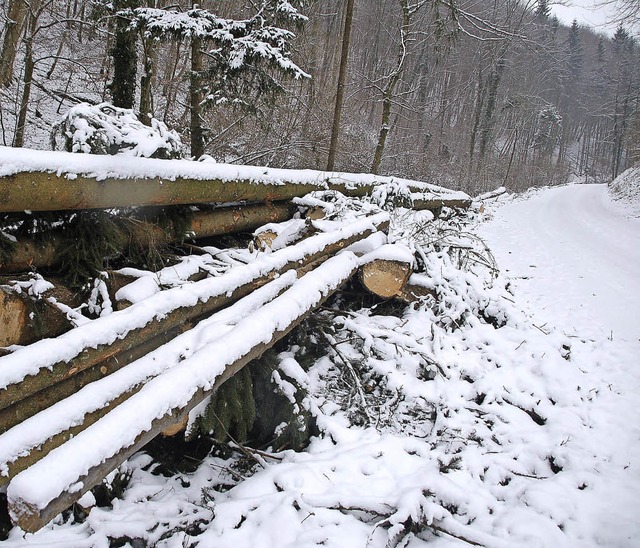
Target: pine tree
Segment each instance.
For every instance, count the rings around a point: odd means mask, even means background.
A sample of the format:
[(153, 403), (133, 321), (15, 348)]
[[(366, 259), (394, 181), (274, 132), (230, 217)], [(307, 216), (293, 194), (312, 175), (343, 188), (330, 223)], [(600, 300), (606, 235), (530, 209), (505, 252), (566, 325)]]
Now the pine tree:
[(551, 13), (551, 9), (549, 5), (548, 0), (538, 0), (537, 7), (535, 11), (536, 16), (542, 19), (548, 19)]
[(580, 27), (575, 19), (574, 19), (570, 28), (568, 40), (567, 41), (569, 50), (568, 65), (568, 69), (570, 80), (577, 81), (582, 71), (584, 57)]

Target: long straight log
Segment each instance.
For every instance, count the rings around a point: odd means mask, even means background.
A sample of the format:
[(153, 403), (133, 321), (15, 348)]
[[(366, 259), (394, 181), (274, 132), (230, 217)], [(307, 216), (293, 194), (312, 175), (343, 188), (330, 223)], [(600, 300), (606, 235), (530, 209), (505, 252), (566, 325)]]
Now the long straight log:
[[(37, 531), (152, 439), (219, 389), (222, 384), (292, 330), (353, 275), (357, 268), (357, 258), (351, 253), (347, 252), (329, 260), (294, 284), (288, 291), (241, 322), (223, 339), (205, 347), (178, 366), (147, 383), (143, 389), (89, 428), (49, 454), (43, 459), (14, 478), (7, 490), (9, 509), (13, 520), (25, 531)], [(125, 433), (121, 428), (123, 423), (128, 425)]]
[(468, 199), (468, 195), (419, 182), (364, 174), (350, 174), (304, 170), (289, 170), (172, 160), (172, 161), (139, 158), (109, 157), (0, 147), (0, 212), (69, 210), (154, 205), (166, 206), (183, 204), (281, 201), (303, 196), (313, 191), (330, 189), (339, 191), (350, 196), (363, 196), (369, 194), (380, 184), (399, 183), (442, 200), (453, 199)]
[[(268, 223), (280, 222), (290, 219), (297, 208), (289, 203), (264, 203), (220, 208), (208, 211), (201, 211), (193, 214), (186, 229), (194, 239), (205, 238), (219, 235), (253, 230)], [(60, 259), (60, 250), (74, 244), (73, 240), (55, 232), (49, 232), (46, 242), (20, 238), (15, 247), (10, 259), (4, 261), (0, 260), (0, 273), (22, 272), (33, 269), (49, 268), (56, 265)], [(136, 244), (142, 248), (152, 245), (158, 245), (182, 239), (185, 234), (169, 230), (165, 230), (144, 221), (138, 221), (139, 227), (135, 232)], [(125, 249), (131, 245), (132, 232), (122, 225), (113, 237), (117, 240), (116, 247)]]
[[(241, 320), (254, 312), (281, 294), (296, 281), (295, 271), (289, 271), (263, 287), (258, 289), (231, 306), (205, 319), (188, 332), (171, 339), (153, 351), (143, 348), (139, 359), (118, 371), (87, 385), (75, 392), (62, 395), (60, 389), (66, 382), (56, 384), (55, 393), (60, 400), (36, 415), (15, 426), (0, 436), (0, 486), (9, 482), (11, 478), (45, 456), (52, 450), (77, 435), (135, 393), (149, 380), (181, 362), (186, 356), (219, 339)], [(87, 371), (99, 370), (96, 366)]]
[[(24, 399), (106, 360), (127, 361), (126, 353), (162, 333), (188, 323), (196, 318), (233, 303), (281, 273), (291, 269), (307, 269), (351, 244), (387, 227), (388, 219), (387, 214), (379, 214), (329, 233), (318, 234), (297, 245), (275, 252), (244, 266), (234, 268), (225, 275), (170, 290), (155, 295), (138, 304), (93, 321), (57, 338), (39, 341), (30, 346), (0, 358), (0, 409), (4, 409)], [(7, 425), (0, 425), (0, 431), (6, 430)], [(30, 412), (23, 410), (21, 416), (27, 416)]]

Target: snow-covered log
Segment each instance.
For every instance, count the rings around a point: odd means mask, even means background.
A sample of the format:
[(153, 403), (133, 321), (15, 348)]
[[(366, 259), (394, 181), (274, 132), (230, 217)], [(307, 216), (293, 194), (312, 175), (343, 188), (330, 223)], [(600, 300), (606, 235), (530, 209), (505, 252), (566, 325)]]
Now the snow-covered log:
[(76, 500), (155, 436), (220, 388), (223, 383), (287, 334), (352, 276), (358, 266), (358, 260), (354, 254), (346, 252), (330, 259), (300, 279), (286, 292), (241, 321), (223, 338), (204, 347), (173, 368), (148, 382), (142, 389), (90, 427), (14, 478), (7, 489), (9, 508), (13, 520), (25, 531), (37, 531)]
[(29, 344), (44, 336), (55, 336), (71, 329), (72, 325), (61, 311), (45, 299), (33, 297), (23, 291), (19, 291), (20, 286), (8, 287), (0, 286), (0, 347)]
[(86, 375), (98, 377), (111, 372), (140, 357), (140, 347), (146, 353), (166, 342), (165, 337), (172, 335), (216, 310), (233, 303), (287, 270), (294, 269), (304, 272), (347, 246), (387, 227), (388, 214), (378, 214), (349, 224), (331, 232), (317, 234), (296, 245), (265, 255), (249, 264), (234, 268), (224, 275), (162, 292), (126, 309), (95, 320), (55, 339), (45, 339), (0, 358), (0, 422), (0, 433), (65, 396), (57, 396), (63, 390), (60, 385), (54, 390), (45, 390), (53, 385), (65, 381), (72, 384), (66, 390), (77, 390)]
[(439, 207), (454, 202), (470, 200), (465, 193), (452, 191), (422, 182), (364, 174), (353, 174), (307, 170), (292, 170), (175, 160), (170, 161), (153, 159), (86, 155), (0, 147), (0, 212), (67, 210), (153, 205), (169, 205), (207, 203), (233, 203), (241, 201), (257, 202), (287, 200), (305, 195), (313, 191), (331, 189), (350, 196), (365, 196), (381, 185), (401, 185), (418, 191), (425, 200), (429, 197), (437, 202)]
[[(264, 203), (218, 208), (208, 211), (193, 212), (186, 230), (190, 237), (195, 239), (252, 230), (268, 223), (281, 222), (291, 218), (296, 208), (288, 203)], [(60, 259), (60, 250), (73, 244), (68, 239), (54, 232), (49, 232), (45, 241), (19, 238), (9, 259), (4, 261), (0, 260), (0, 273), (11, 273), (53, 267)], [(125, 249), (131, 245), (131, 240), (135, 236), (137, 246), (144, 248), (150, 245), (159, 245), (184, 238), (186, 234), (163, 229), (152, 224), (137, 220), (134, 233), (126, 228), (126, 223), (115, 223), (113, 237), (117, 239), (116, 248)]]

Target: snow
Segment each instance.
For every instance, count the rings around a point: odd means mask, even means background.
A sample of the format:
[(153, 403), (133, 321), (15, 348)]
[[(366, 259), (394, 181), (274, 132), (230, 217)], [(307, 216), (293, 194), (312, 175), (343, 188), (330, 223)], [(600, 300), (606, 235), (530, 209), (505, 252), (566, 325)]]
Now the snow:
[[(234, 479), (234, 460), (207, 456), (196, 472), (165, 478), (149, 472), (150, 458), (138, 453), (122, 469), (132, 474), (130, 485), (111, 509), (95, 508), (83, 524), (61, 516), (35, 536), (12, 530), (6, 546), (105, 546), (123, 536), (156, 546), (277, 547), (336, 546), (464, 546), (471, 542), (486, 546), (595, 547), (634, 547), (640, 534), (638, 493), (640, 489), (640, 410), (637, 405), (640, 377), (637, 364), (640, 353), (640, 221), (611, 198), (605, 185), (574, 185), (533, 191), (523, 196), (503, 195), (486, 204), (481, 222), (457, 232), (406, 212), (394, 215), (389, 242), (409, 245), (425, 268), (413, 279), (436, 292), (436, 299), (418, 302), (396, 316), (369, 308), (323, 311), (315, 335), (326, 342), (326, 354), (304, 369), (293, 348), (281, 352), (273, 383), (315, 416), (320, 433), (304, 452), (285, 451), (271, 457), (267, 453), (241, 483)], [(244, 335), (204, 342), (175, 368), (171, 393), (185, 383), (180, 367), (195, 367), (204, 351), (220, 365), (237, 350), (222, 348), (224, 339), (240, 350), (261, 335), (260, 323), (242, 322), (238, 308), (233, 312)], [(129, 414), (90, 431), (92, 457), (77, 445), (61, 458), (71, 463), (95, 461), (106, 454), (100, 434), (125, 436)], [(42, 464), (10, 484), (9, 494), (29, 493), (44, 505), (48, 497), (45, 484), (65, 470), (47, 472)], [(261, 319), (271, 323), (302, 306), (296, 297), (284, 310), (268, 304), (260, 309)], [(491, 260), (475, 261), (485, 251), (464, 233), (475, 231), (487, 241), (502, 272), (497, 276)], [(385, 244), (385, 238), (373, 237), (356, 247), (366, 254)], [(155, 406), (150, 388), (136, 401)], [(347, 252), (337, 260), (355, 263), (359, 260)], [(57, 480), (61, 485), (74, 483), (72, 476)], [(299, 299), (312, 298), (300, 287)], [(219, 486), (237, 484), (227, 491)]]
[(499, 263), (506, 266), (517, 295), (533, 310), (539, 326), (556, 326), (573, 339), (589, 339), (592, 351), (579, 365), (590, 377), (602, 379), (603, 388), (597, 391), (597, 398), (586, 419), (585, 427), (571, 432), (571, 444), (577, 447), (571, 458), (576, 460), (586, 454), (593, 460), (593, 469), (586, 472), (590, 488), (576, 498), (574, 512), (578, 517), (589, 545), (616, 546), (633, 546), (640, 536), (638, 493), (640, 489), (640, 410), (637, 404), (637, 395), (640, 391), (640, 371), (637, 366), (640, 353), (640, 219), (629, 216), (629, 201), (622, 205), (612, 200), (605, 185), (573, 185), (533, 192), (524, 199), (514, 199), (503, 204), (482, 232), (489, 241)]
[(631, 216), (640, 217), (640, 164), (628, 169), (611, 182), (609, 186), (609, 193), (618, 206), (626, 210)]

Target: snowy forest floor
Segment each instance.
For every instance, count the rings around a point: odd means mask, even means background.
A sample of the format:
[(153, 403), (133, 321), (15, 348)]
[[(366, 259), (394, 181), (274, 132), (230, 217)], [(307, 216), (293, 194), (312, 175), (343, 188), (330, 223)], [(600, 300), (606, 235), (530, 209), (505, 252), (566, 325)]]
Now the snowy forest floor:
[[(462, 269), (440, 244), (420, 256), (436, 287), (437, 300), (401, 310), (327, 305), (310, 328), (325, 355), (306, 365), (294, 345), (280, 353), (273, 380), (290, 399), (315, 418), (319, 433), (303, 452), (253, 453), (251, 460), (241, 451), (204, 455), (192, 468), (163, 475), (147, 453), (136, 454), (112, 480), (113, 494), (124, 476), (127, 484), (108, 505), (94, 508), (87, 518), (68, 512), (34, 536), (13, 528), (5, 546), (112, 546), (291, 547), (314, 546), (354, 547), (419, 546), (635, 546), (640, 533), (638, 493), (640, 489), (640, 410), (636, 404), (640, 386), (640, 290), (640, 219), (611, 200), (605, 186), (575, 185), (534, 191), (519, 197), (506, 196), (486, 205), (486, 211), (463, 229), (479, 234), (490, 246), (502, 273), (495, 279), (491, 267)], [(407, 237), (407, 228), (398, 231), (398, 238)]]

